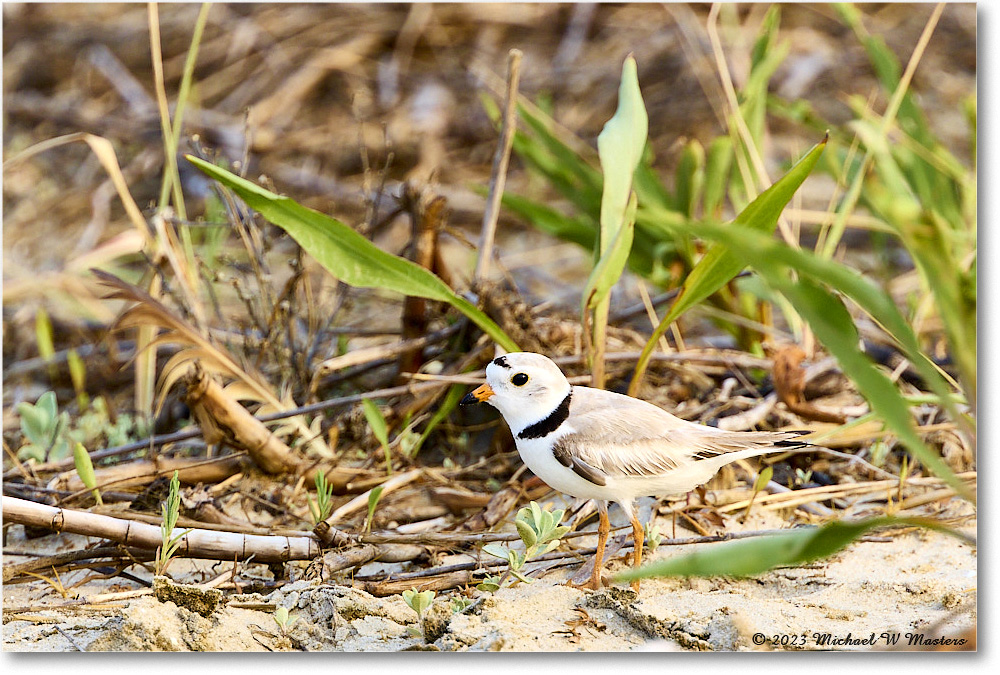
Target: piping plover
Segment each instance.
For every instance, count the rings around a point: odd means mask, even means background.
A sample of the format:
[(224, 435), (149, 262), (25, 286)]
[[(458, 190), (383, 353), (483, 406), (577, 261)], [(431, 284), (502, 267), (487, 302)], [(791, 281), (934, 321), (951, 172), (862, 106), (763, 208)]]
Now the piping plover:
[(744, 458), (806, 445), (797, 439), (803, 431), (734, 432), (685, 421), (648, 402), (613, 392), (570, 384), (555, 362), (538, 353), (520, 352), (497, 357), (486, 367), (486, 383), (463, 397), (461, 404), (485, 402), (498, 409), (511, 429), (520, 456), (528, 468), (551, 487), (572, 496), (596, 500), (600, 517), (597, 557), (588, 587), (599, 590), (606, 541), (610, 530), (607, 501), (617, 501), (632, 521), (634, 542), (633, 565), (640, 565), (645, 532), (634, 507), (636, 497), (683, 494), (708, 481), (723, 465)]

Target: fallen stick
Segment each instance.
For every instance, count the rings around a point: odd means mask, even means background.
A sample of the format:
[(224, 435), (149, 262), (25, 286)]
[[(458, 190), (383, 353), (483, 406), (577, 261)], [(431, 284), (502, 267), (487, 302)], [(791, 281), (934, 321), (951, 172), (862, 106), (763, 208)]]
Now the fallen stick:
[[(2, 511), (5, 522), (47, 527), (57, 532), (66, 532), (103, 538), (139, 548), (154, 550), (162, 544), (162, 530), (156, 526), (87, 512), (49, 506), (11, 497), (2, 497)], [(265, 536), (192, 529), (181, 536), (178, 556), (230, 561), (234, 559), (245, 560), (253, 557), (256, 562), (282, 562), (294, 560), (311, 560), (321, 554), (319, 543), (313, 537)]]

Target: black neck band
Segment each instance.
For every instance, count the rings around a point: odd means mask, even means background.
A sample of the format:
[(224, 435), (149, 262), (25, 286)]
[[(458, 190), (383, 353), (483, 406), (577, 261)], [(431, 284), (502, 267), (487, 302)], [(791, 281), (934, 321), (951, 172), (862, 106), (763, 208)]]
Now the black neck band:
[(569, 416), (570, 402), (572, 394), (572, 389), (553, 412), (546, 418), (527, 427), (517, 434), (517, 438), (524, 440), (539, 438), (546, 436), (557, 429)]

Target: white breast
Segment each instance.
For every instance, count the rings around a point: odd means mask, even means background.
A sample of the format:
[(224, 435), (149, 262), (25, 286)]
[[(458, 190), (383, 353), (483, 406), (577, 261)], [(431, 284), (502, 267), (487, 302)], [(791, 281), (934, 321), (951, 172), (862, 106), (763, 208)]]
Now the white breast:
[(522, 440), (516, 438), (516, 446), (521, 457), (527, 467), (547, 484), (554, 489), (575, 497), (589, 499), (615, 499), (616, 496), (612, 480), (607, 486), (598, 486), (589, 482), (558, 461), (553, 454), (553, 444), (558, 437), (555, 433), (543, 438)]

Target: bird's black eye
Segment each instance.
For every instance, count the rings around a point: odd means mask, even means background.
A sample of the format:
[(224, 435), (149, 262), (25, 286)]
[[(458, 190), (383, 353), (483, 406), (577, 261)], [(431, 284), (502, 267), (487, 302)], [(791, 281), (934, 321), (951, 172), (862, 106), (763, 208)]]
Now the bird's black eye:
[(516, 373), (511, 379), (511, 381), (514, 385), (519, 387), (524, 385), (528, 382), (529, 378), (527, 374), (523, 373)]

